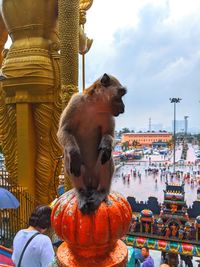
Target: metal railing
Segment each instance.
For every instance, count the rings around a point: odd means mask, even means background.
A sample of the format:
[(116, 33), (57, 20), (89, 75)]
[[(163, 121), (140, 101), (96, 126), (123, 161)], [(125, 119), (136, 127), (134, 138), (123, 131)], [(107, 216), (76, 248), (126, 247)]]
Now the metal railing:
[(17, 231), (23, 228), (27, 227), (28, 220), (32, 211), (37, 204), (34, 200), (32, 196), (21, 186), (16, 183), (18, 182), (13, 181), (5, 169), (0, 169), (0, 187), (2, 187), (6, 189), (12, 193), (17, 198), (20, 203), (20, 204), (19, 208), (15, 209), (0, 209), (0, 245), (6, 246), (7, 247), (11, 247), (13, 242), (13, 239)]

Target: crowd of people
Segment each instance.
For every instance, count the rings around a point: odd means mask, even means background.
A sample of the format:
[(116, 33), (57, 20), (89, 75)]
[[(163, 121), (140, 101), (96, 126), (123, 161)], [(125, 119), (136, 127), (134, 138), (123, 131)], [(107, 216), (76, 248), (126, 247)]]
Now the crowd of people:
[(178, 266), (182, 267), (185, 266), (189, 267), (193, 267), (192, 258), (191, 256), (173, 254), (171, 258), (168, 253), (162, 251), (161, 256), (160, 265), (157, 264), (159, 263), (155, 263), (155, 261), (150, 253), (150, 251), (148, 247), (144, 246), (140, 249), (135, 249), (135, 267), (159, 267), (157, 266), (164, 267), (168, 267), (177, 266), (177, 264), (179, 264)]
[[(153, 176), (155, 184), (159, 183), (158, 182), (158, 178), (160, 178), (160, 181), (169, 182), (174, 182), (178, 181), (179, 182), (183, 181), (188, 184), (191, 184), (192, 187), (196, 186), (200, 186), (200, 166), (198, 163), (183, 165), (176, 167), (176, 171), (174, 171), (173, 166), (172, 164), (157, 162), (150, 162), (147, 167), (142, 168), (141, 164), (135, 165), (137, 164), (129, 165), (125, 165), (122, 169), (120, 176), (121, 175), (124, 184), (127, 183), (129, 184), (131, 180), (131, 177), (135, 178), (139, 178), (140, 183), (142, 181), (143, 173), (146, 177), (149, 176)], [(119, 175), (118, 171), (115, 175), (117, 178)]]

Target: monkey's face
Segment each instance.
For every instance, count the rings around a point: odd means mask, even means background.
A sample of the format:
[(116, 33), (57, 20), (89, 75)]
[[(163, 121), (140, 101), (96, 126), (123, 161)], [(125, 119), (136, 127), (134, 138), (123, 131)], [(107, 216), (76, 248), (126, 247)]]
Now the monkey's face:
[(122, 86), (118, 80), (115, 77), (104, 74), (101, 78), (97, 80), (94, 84), (85, 90), (84, 90), (83, 94), (87, 96), (94, 101), (96, 109), (100, 111), (101, 112), (108, 112), (112, 114), (114, 116), (119, 116), (119, 114), (124, 113), (125, 106), (123, 102), (122, 98), (126, 93), (127, 92), (126, 88)]
[(121, 85), (119, 81), (115, 78), (106, 74), (104, 74), (101, 80), (101, 84), (105, 87), (104, 92), (107, 96), (107, 100), (109, 105), (110, 105), (110, 109), (113, 116), (119, 116), (119, 114), (124, 113), (125, 106), (123, 102), (122, 98), (127, 92), (126, 88)]
[(111, 99), (111, 108), (113, 116), (119, 116), (119, 114), (124, 113), (125, 106), (123, 102), (122, 98), (126, 93), (126, 89), (123, 87), (118, 87), (120, 88), (116, 88), (116, 95), (114, 95)]

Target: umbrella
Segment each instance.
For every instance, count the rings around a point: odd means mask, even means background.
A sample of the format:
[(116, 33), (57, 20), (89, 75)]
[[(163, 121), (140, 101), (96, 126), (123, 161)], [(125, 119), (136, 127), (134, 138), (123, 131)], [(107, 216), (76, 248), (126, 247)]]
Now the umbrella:
[(17, 208), (19, 207), (19, 202), (13, 194), (7, 190), (3, 188), (0, 188), (0, 209)]

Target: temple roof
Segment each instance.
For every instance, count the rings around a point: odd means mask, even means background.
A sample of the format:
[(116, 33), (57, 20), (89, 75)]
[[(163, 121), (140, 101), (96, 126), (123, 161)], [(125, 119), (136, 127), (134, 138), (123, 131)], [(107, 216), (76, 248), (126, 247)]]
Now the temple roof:
[(181, 184), (169, 183), (166, 182), (166, 189), (163, 191), (166, 192), (181, 194), (185, 194), (184, 189), (184, 183), (180, 185)]

